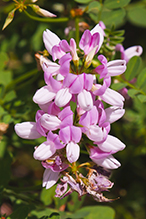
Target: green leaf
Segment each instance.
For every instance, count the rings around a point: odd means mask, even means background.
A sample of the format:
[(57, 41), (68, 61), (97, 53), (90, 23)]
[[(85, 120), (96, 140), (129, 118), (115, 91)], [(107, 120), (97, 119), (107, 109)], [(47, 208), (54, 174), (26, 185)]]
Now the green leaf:
[(82, 3), (82, 4), (86, 4), (92, 1), (93, 0), (75, 0), (75, 2)]
[(140, 7), (134, 7), (127, 12), (129, 13), (127, 13), (129, 21), (135, 25), (141, 26), (142, 27), (146, 27), (146, 8), (142, 6), (138, 6)]
[(12, 90), (8, 92), (5, 96), (3, 100), (4, 102), (8, 102), (11, 101), (16, 98), (16, 94), (14, 90)]
[(42, 24), (40, 25), (39, 25), (36, 31), (31, 39), (31, 43), (33, 47), (33, 48), (35, 51), (39, 51), (41, 49), (42, 43), (42, 39), (41, 41), (42, 35), (44, 30), (47, 29), (48, 24)]
[(4, 85), (0, 84), (0, 98), (2, 101), (3, 94), (4, 96), (4, 92), (5, 90)]
[(60, 219), (60, 214), (56, 212), (55, 212), (51, 213), (51, 215), (47, 218), (56, 219)]
[(3, 138), (0, 143), (0, 159), (4, 157), (5, 152), (7, 144), (6, 140), (3, 136)]
[(123, 9), (119, 9), (111, 11), (107, 10), (103, 10), (102, 14), (101, 15), (101, 20), (106, 24), (104, 25), (109, 26), (111, 27), (113, 25), (118, 25), (122, 23), (123, 23), (124, 18), (126, 14), (125, 10), (122, 8)]
[[(93, 1), (95, 2), (91, 2), (88, 6), (88, 11), (86, 12), (91, 12), (96, 13), (100, 11), (101, 9), (101, 4), (99, 2)], [(97, 15), (96, 14), (96, 16), (97, 16)]]
[(115, 83), (113, 84), (112, 84), (111, 88), (118, 91), (119, 90), (127, 86), (126, 85), (125, 83)]
[(7, 124), (10, 124), (13, 120), (13, 119), (10, 114), (6, 113), (8, 114), (4, 115), (2, 121)]
[(146, 95), (140, 94), (138, 96), (137, 94), (137, 98), (143, 103), (144, 102), (146, 102)]
[(119, 30), (117, 31), (112, 31), (112, 35), (115, 36), (123, 36), (125, 32), (125, 30)]
[(106, 206), (87, 206), (89, 207), (84, 207), (76, 212), (72, 215), (71, 214), (71, 218), (79, 218), (78, 215), (80, 215), (80, 218), (89, 219), (114, 219), (115, 214), (114, 210), (110, 207)]
[(131, 89), (128, 90), (128, 95), (133, 98), (134, 98), (137, 93), (139, 93), (139, 90)]
[(8, 219), (26, 219), (27, 216), (31, 210), (32, 207), (27, 205), (23, 205), (25, 206), (21, 206), (16, 209), (11, 215), (8, 215), (10, 216), (6, 218)]
[(78, 194), (74, 192), (72, 194), (71, 192), (70, 198), (71, 196), (71, 200), (67, 202), (67, 209), (68, 207), (69, 211), (74, 212), (78, 209), (80, 208), (83, 203), (85, 196), (82, 197), (81, 200), (79, 200), (78, 195)]
[[(8, 53), (2, 52), (0, 52), (0, 70), (1, 70), (5, 67), (8, 62), (9, 58), (7, 54)], [(0, 71), (0, 77), (2, 73)], [(1, 81), (1, 80), (0, 79), (0, 81)]]
[(104, 5), (106, 7), (110, 9), (114, 9), (122, 7), (124, 7), (128, 4), (130, 4), (128, 3), (132, 0), (105, 0)]
[(110, 42), (112, 45), (116, 45), (122, 43), (124, 41), (124, 37), (118, 37), (114, 36), (116, 37), (110, 37)]
[(146, 85), (146, 68), (144, 68), (140, 73), (138, 76), (137, 80), (137, 84), (139, 88), (141, 88)]
[(133, 79), (138, 73), (138, 70), (140, 66), (141, 62), (141, 58), (139, 56), (136, 56), (132, 57), (129, 61), (127, 65), (127, 68), (124, 74), (125, 74), (125, 78), (129, 81)]
[(7, 71), (3, 70), (4, 71), (0, 71), (0, 83), (4, 85), (5, 86), (11, 82), (12, 80), (12, 72), (11, 71)]
[(85, 216), (89, 215), (90, 212), (88, 210), (80, 211), (80, 210), (74, 213), (75, 214), (70, 215), (69, 219), (71, 218), (74, 219), (80, 219), (85, 218)]
[(41, 211), (35, 210), (31, 211), (30, 215), (31, 213), (31, 217), (33, 215), (39, 217), (39, 218), (51, 215), (52, 213), (57, 212), (58, 214), (57, 210), (55, 211), (54, 209), (48, 208), (44, 208), (44, 210), (39, 210)]
[(53, 200), (53, 196), (55, 195), (55, 186), (54, 186), (49, 189), (44, 189), (46, 188), (42, 189), (42, 191), (40, 196), (40, 200), (45, 204), (43, 205), (50, 205), (51, 204)]
[(10, 154), (8, 153), (4, 153), (6, 154), (2, 157), (4, 158), (0, 158), (0, 164), (1, 162), (0, 169), (0, 185), (2, 185), (7, 186), (5, 185), (9, 182), (10, 176), (10, 169), (12, 160)]

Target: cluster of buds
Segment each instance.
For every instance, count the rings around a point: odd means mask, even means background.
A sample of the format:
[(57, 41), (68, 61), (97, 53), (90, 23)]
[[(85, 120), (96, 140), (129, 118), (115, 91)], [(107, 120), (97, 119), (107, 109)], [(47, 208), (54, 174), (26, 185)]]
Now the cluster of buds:
[[(56, 197), (62, 198), (68, 195), (74, 191), (78, 193), (80, 197), (86, 194), (92, 195), (94, 199), (101, 202), (111, 201), (104, 197), (102, 193), (112, 187), (113, 183), (109, 181), (110, 170), (118, 168), (120, 165), (119, 161), (114, 158), (113, 154), (124, 149), (126, 145), (117, 138), (109, 134), (110, 130), (110, 124), (116, 121), (122, 117), (125, 111), (123, 108), (124, 98), (121, 94), (109, 88), (111, 84), (111, 77), (122, 74), (126, 69), (126, 61), (122, 59), (108, 61), (106, 57), (100, 54), (100, 49), (103, 43), (105, 32), (101, 25), (97, 24), (91, 31), (85, 30), (80, 40), (78, 49), (74, 39), (71, 38), (69, 44), (66, 40), (62, 40), (55, 34), (47, 29), (43, 34), (43, 41), (48, 52), (52, 57), (52, 61), (44, 56), (38, 54), (36, 55), (44, 72), (44, 78), (46, 85), (36, 91), (33, 97), (33, 101), (39, 105), (40, 109), (36, 114), (36, 122), (24, 122), (15, 125), (15, 130), (18, 136), (27, 139), (36, 139), (42, 136), (46, 137), (46, 141), (36, 147), (33, 155), (35, 159), (41, 161), (42, 165), (45, 169), (43, 177), (43, 187), (50, 188), (60, 180), (60, 182), (57, 186), (56, 191)], [(80, 151), (86, 151), (89, 155), (90, 159), (84, 163), (80, 163), (83, 155), (80, 155)], [(97, 55), (96, 62), (92, 59)]]
[(56, 15), (46, 10), (39, 7), (39, 6), (35, 4), (33, 4), (39, 0), (27, 0), (29, 1), (22, 0), (16, 1), (18, 0), (13, 0), (14, 3), (15, 1), (14, 8), (9, 12), (2, 29), (3, 30), (13, 21), (16, 10), (18, 10), (21, 14), (21, 12), (26, 11), (27, 7), (31, 7), (34, 12), (41, 16), (46, 17), (56, 17)]

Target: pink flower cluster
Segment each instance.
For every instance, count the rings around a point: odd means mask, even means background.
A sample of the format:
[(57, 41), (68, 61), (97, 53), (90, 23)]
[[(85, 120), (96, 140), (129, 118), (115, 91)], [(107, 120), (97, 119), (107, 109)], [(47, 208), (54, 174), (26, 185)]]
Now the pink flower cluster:
[[(78, 192), (79, 196), (89, 193), (98, 201), (108, 201), (102, 194), (102, 191), (112, 187), (113, 184), (107, 179), (107, 175), (108, 169), (117, 169), (121, 164), (114, 158), (113, 154), (124, 149), (125, 145), (117, 138), (109, 134), (110, 130), (110, 124), (116, 121), (122, 117), (125, 111), (123, 108), (124, 99), (122, 95), (110, 88), (111, 82), (111, 77), (122, 74), (126, 69), (126, 61), (121, 59), (109, 61), (99, 51), (103, 43), (104, 37), (104, 31), (98, 23), (91, 31), (87, 30), (84, 32), (79, 43), (78, 49), (75, 40), (71, 38), (69, 44), (66, 40), (62, 40), (55, 34), (47, 29), (43, 34), (43, 41), (48, 52), (52, 57), (52, 61), (43, 56), (39, 56), (41, 66), (44, 72), (44, 78), (46, 85), (35, 92), (32, 100), (39, 105), (40, 109), (36, 114), (35, 122), (24, 122), (15, 125), (15, 130), (18, 136), (27, 139), (36, 139), (42, 136), (46, 137), (46, 141), (36, 147), (33, 155), (35, 159), (41, 161), (45, 169), (43, 177), (43, 187), (49, 188), (53, 186), (60, 177), (61, 183), (57, 185), (56, 193), (56, 197), (63, 197), (74, 191)], [(87, 148), (91, 161), (78, 165), (80, 154), (80, 147), (83, 151)], [(80, 173), (80, 168), (85, 168), (87, 172), (87, 178)], [(98, 52), (96, 68), (92, 63), (94, 57)], [(67, 186), (71, 187), (67, 192)], [(105, 102), (108, 107), (104, 107)], [(99, 167), (103, 169), (99, 172)]]

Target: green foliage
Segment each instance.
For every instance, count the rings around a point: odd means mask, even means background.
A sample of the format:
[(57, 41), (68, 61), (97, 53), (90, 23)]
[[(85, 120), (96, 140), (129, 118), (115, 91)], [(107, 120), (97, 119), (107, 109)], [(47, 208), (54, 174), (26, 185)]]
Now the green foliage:
[(145, 87), (146, 81), (146, 68), (144, 68), (140, 73), (138, 76), (137, 80), (137, 84), (139, 88), (143, 89)]
[(16, 209), (9, 217), (6, 218), (9, 219), (20, 219), (18, 218), (25, 219), (27, 217), (32, 207), (29, 205), (22, 205)]
[(108, 26), (115, 25), (117, 26), (122, 23), (126, 14), (125, 10), (122, 8), (120, 9), (119, 9), (111, 11), (104, 10), (101, 15), (101, 18), (100, 19)]
[(2, 141), (1, 143), (2, 143), (1, 153), (0, 162), (1, 163), (0, 168), (0, 185), (2, 186), (6, 186), (8, 183), (10, 179), (10, 173), (11, 175), (10, 168), (12, 161), (11, 155), (7, 152), (4, 153), (4, 152), (6, 145), (5, 146), (6, 142)]
[(136, 57), (132, 57), (129, 61), (127, 65), (127, 68), (125, 72), (125, 78), (129, 81), (133, 79), (138, 73), (139, 68), (141, 63), (141, 58), (138, 56), (134, 56)]
[(105, 0), (104, 5), (106, 7), (109, 9), (116, 9), (122, 7), (124, 7), (129, 4), (131, 0), (111, 0), (113, 1), (109, 0)]
[(102, 219), (114, 219), (115, 215), (115, 213), (112, 208), (104, 206), (87, 206), (89, 207), (84, 207), (76, 212), (77, 213), (73, 214), (71, 218), (80, 218), (78, 217), (82, 218), (83, 217), (85, 219), (92, 219), (90, 218), (95, 219), (99, 218)]
[(93, 0), (74, 0), (79, 3), (86, 4), (92, 1)]
[(48, 189), (43, 189), (40, 196), (40, 200), (45, 204), (43, 205), (50, 205), (53, 201), (53, 197), (55, 194), (54, 185), (52, 188)]
[(128, 17), (129, 21), (133, 23), (135, 25), (143, 27), (146, 27), (146, 9), (144, 5), (136, 5), (132, 7), (128, 10)]
[(112, 84), (111, 88), (118, 91), (119, 90), (125, 87), (126, 87), (126, 83), (116, 83)]

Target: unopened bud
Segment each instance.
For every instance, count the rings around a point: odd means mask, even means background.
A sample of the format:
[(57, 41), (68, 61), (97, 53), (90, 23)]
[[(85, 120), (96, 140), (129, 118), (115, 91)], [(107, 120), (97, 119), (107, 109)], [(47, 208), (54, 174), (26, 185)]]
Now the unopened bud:
[(71, 11), (70, 12), (72, 17), (81, 17), (83, 15), (84, 11), (80, 8), (74, 8), (76, 9), (71, 9)]
[(9, 13), (6, 19), (2, 29), (3, 30), (11, 23), (14, 17), (14, 14), (16, 10), (16, 8), (15, 8), (10, 12)]
[(85, 62), (85, 67), (87, 68), (91, 65), (92, 61), (93, 58), (95, 54), (98, 47), (98, 45), (92, 49), (88, 54), (86, 57)]
[(29, 5), (33, 10), (34, 12), (41, 16), (48, 17), (56, 17), (56, 15), (46, 10), (41, 8), (37, 5), (31, 4), (33, 5)]

